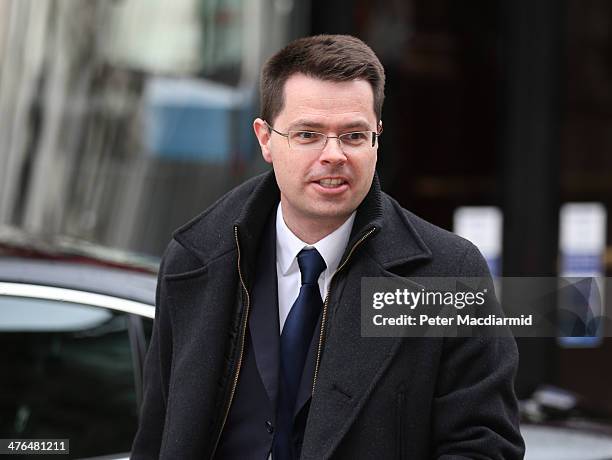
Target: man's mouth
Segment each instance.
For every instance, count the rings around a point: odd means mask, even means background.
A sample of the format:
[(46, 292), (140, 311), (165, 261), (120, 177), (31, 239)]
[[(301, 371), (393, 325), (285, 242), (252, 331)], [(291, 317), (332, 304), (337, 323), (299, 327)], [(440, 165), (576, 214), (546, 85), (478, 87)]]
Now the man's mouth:
[(339, 178), (324, 178), (326, 179), (322, 179), (317, 182), (318, 184), (325, 188), (334, 188), (342, 185), (346, 183), (345, 179)]

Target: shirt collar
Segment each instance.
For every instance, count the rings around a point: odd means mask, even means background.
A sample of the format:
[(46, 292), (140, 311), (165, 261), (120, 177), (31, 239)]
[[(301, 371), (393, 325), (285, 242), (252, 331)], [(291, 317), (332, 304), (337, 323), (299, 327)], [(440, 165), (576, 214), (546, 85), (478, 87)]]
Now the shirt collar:
[(312, 245), (307, 244), (297, 237), (287, 226), (282, 215), (282, 205), (279, 203), (276, 216), (277, 258), (283, 275), (287, 274), (300, 251), (306, 247), (312, 247), (316, 248), (323, 258), (327, 267), (326, 271), (329, 273), (335, 272), (349, 240), (356, 213), (355, 210), (348, 218), (338, 229)]

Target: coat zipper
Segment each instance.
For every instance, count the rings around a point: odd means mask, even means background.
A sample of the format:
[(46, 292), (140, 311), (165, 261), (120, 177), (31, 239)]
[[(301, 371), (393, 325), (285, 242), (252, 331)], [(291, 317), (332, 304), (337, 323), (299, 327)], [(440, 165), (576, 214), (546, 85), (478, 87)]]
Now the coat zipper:
[(234, 226), (234, 233), (238, 255), (238, 259), (237, 261), (239, 277), (242, 287), (246, 295), (246, 307), (241, 326), (240, 349), (236, 368), (233, 381), (229, 399), (220, 429), (211, 455), (211, 459), (214, 458), (215, 453), (228, 417), (237, 386), (243, 358), (246, 333), (246, 329), (250, 307), (250, 296), (243, 277), (241, 267), (241, 255), (238, 237), (238, 227)]
[[(240, 350), (237, 364), (229, 399), (220, 429), (210, 458), (213, 459), (226, 422), (228, 417), (233, 399), (237, 387), (244, 351), (244, 346), (246, 334), (246, 329), (250, 307), (250, 296), (243, 277), (241, 267), (241, 255), (238, 237), (238, 229), (235, 225), (234, 233), (238, 254), (238, 272), (242, 288), (245, 292), (247, 301), (241, 329), (240, 344)], [(318, 347), (313, 383), (312, 392), (313, 394), (316, 385), (324, 336), (329, 300), (331, 291), (332, 283), (337, 273), (341, 271), (347, 263), (358, 246), (377, 229), (373, 227), (353, 245), (346, 259), (336, 270), (332, 276), (329, 289), (326, 296), (323, 309), (321, 326)]]
[(376, 227), (373, 227), (355, 243), (344, 261), (336, 270), (333, 274), (330, 283), (329, 288), (324, 301), (321, 324), (317, 354), (312, 389), (312, 394), (314, 394), (319, 368), (324, 338), (324, 332), (326, 323), (327, 313), (331, 290), (333, 285), (333, 282), (336, 276), (345, 266), (358, 246), (376, 230)]

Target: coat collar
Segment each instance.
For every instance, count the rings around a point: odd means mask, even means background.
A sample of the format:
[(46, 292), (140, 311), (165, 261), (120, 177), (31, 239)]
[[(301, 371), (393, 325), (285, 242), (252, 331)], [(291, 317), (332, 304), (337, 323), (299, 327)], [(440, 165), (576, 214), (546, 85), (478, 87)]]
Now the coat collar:
[[(176, 240), (199, 259), (202, 265), (227, 252), (236, 249), (235, 229), (237, 229), (240, 248), (244, 253), (246, 263), (247, 273), (252, 270), (262, 233), (267, 221), (280, 199), (280, 194), (273, 169), (247, 181), (227, 194), (200, 215), (177, 230), (173, 235)], [(420, 259), (427, 259), (431, 257), (431, 252), (407, 215), (393, 199), (381, 191), (378, 175), (375, 174), (369, 191), (357, 210), (355, 220), (347, 248), (342, 258), (341, 263), (345, 260), (354, 244), (373, 228), (375, 232), (368, 239), (373, 255), (385, 269)]]

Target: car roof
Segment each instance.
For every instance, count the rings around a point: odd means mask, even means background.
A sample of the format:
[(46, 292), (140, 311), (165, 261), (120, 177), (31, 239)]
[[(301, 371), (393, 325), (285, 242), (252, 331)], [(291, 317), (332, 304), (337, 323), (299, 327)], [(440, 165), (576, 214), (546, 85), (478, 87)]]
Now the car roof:
[(39, 259), (72, 261), (85, 264), (119, 268), (130, 271), (136, 271), (156, 274), (159, 264), (159, 258), (150, 255), (137, 253), (125, 250), (103, 246), (89, 241), (62, 235), (35, 235), (14, 227), (0, 224), (0, 257), (19, 257), (31, 259)]
[(0, 226), (0, 282), (20, 283), (69, 289), (110, 296), (138, 302), (149, 305), (155, 305), (156, 276), (158, 265), (157, 258), (101, 246), (84, 241), (63, 237), (46, 237), (34, 236), (13, 227)]
[(110, 267), (100, 266), (57, 260), (37, 260), (9, 257), (1, 257), (0, 262), (0, 282), (8, 282), (30, 284), (70, 289), (111, 296), (134, 301), (155, 306), (156, 275), (131, 271)]

